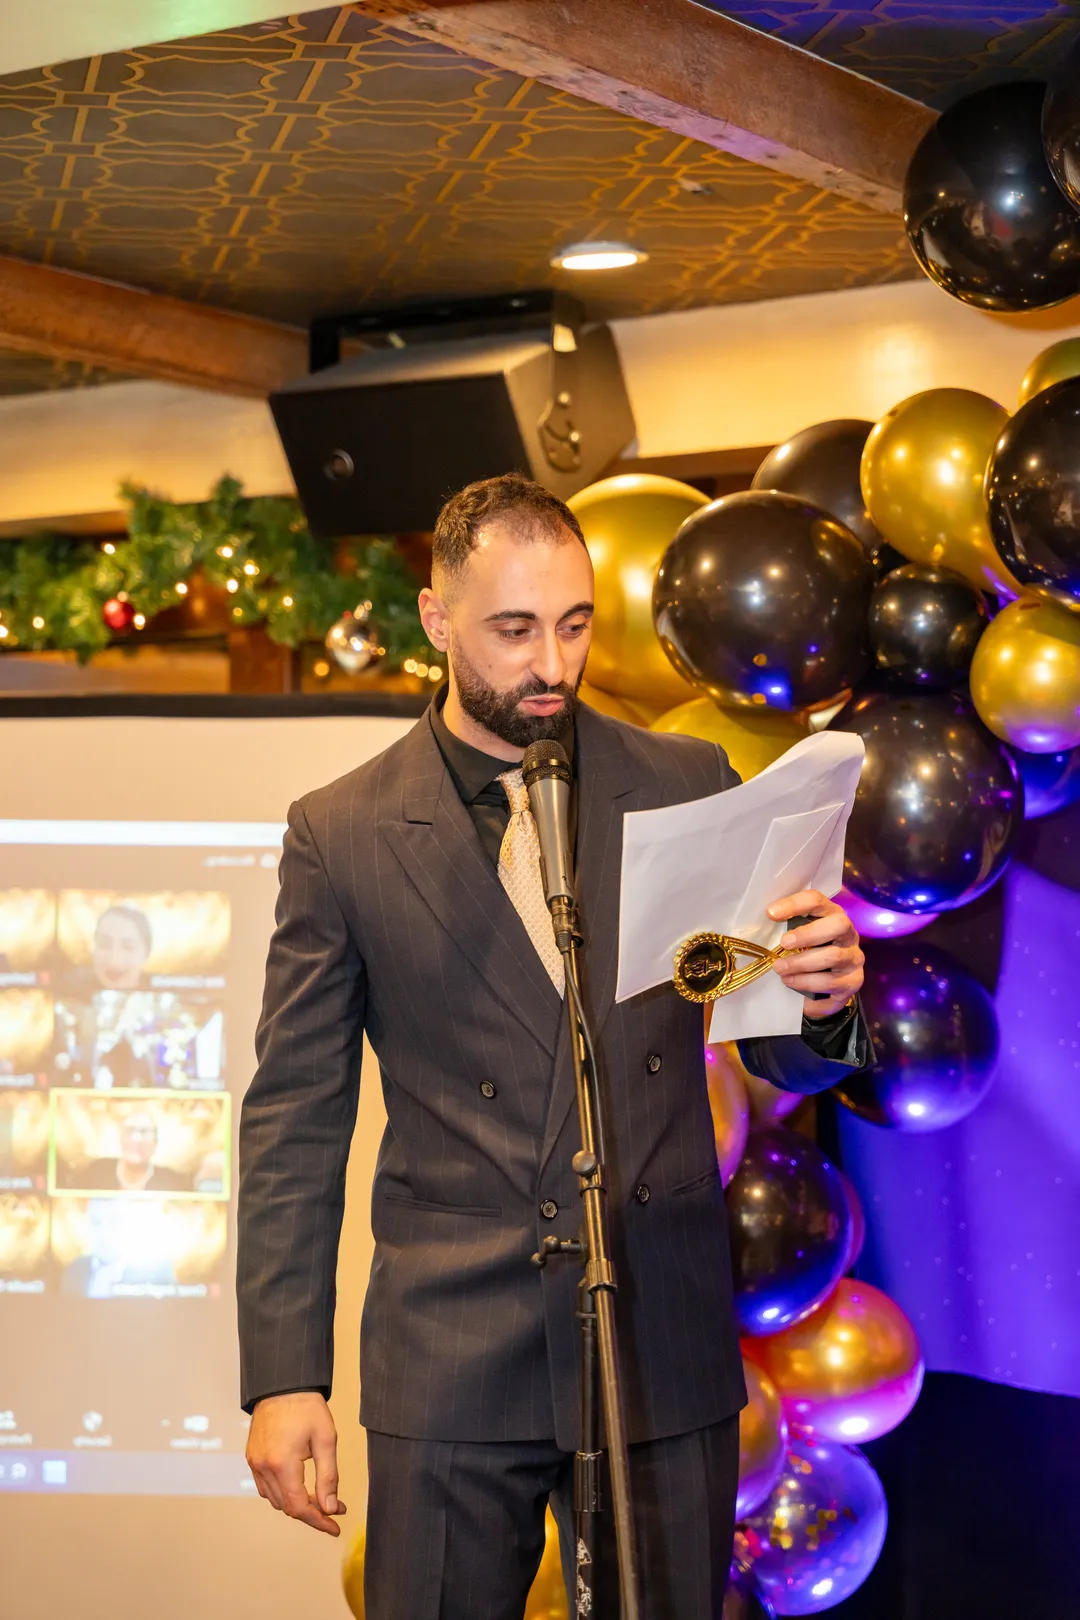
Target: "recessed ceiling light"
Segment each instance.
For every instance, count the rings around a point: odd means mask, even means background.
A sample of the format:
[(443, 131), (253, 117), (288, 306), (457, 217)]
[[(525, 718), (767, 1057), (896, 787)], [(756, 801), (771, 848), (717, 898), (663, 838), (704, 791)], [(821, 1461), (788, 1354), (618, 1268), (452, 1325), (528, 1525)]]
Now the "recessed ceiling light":
[(550, 261), (554, 268), (570, 271), (610, 270), (633, 266), (644, 262), (648, 257), (647, 253), (628, 244), (606, 241), (585, 241), (572, 244), (556, 253)]

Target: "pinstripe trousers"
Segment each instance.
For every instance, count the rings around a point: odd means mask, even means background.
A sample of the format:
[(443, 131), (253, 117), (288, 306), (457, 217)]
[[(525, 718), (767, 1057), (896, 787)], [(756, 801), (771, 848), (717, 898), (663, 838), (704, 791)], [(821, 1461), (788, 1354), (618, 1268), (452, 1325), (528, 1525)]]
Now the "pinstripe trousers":
[[(549, 1501), (559, 1526), (564, 1568), (573, 1569), (573, 1455), (548, 1442), (446, 1442), (403, 1438), (367, 1431), (369, 1474), (365, 1600), (367, 1620), (522, 1620), (527, 1595), (544, 1549), (544, 1509)], [(731, 1555), (738, 1467), (738, 1416), (689, 1433), (641, 1443), (630, 1448), (645, 1620), (720, 1620)], [(611, 1511), (604, 1513), (597, 1564), (595, 1620), (617, 1620), (620, 1606)]]

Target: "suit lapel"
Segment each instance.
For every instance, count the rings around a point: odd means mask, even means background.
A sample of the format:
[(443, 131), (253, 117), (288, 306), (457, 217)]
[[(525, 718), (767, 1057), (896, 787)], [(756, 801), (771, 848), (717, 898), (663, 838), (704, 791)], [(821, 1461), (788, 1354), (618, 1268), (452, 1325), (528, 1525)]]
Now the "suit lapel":
[[(638, 807), (643, 793), (618, 727), (584, 706), (578, 709), (577, 732), (578, 828), (577, 842), (578, 908), (585, 945), (582, 953), (583, 999), (596, 1044), (612, 1007), (617, 972), (623, 814)], [(574, 1082), (567, 1021), (564, 1013), (541, 1160), (541, 1169), (549, 1157), (574, 1102)]]
[(554, 1055), (559, 1026), (561, 1000), (482, 846), (475, 827), (451, 780), (426, 715), (411, 733), (398, 813), (383, 819), (381, 830), (408, 878), (478, 974), (550, 1055)]

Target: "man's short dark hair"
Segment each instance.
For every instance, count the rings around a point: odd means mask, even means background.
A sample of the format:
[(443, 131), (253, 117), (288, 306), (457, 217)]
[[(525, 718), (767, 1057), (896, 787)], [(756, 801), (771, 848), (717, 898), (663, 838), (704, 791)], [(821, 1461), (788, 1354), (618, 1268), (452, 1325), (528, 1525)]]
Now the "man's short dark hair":
[(541, 485), (516, 472), (471, 483), (451, 497), (443, 506), (436, 520), (433, 540), (432, 569), (436, 590), (453, 584), (464, 572), (482, 526), (497, 519), (507, 521), (518, 531), (523, 542), (532, 539), (558, 540), (560, 530), (567, 530), (584, 545), (584, 537), (578, 520), (566, 504)]

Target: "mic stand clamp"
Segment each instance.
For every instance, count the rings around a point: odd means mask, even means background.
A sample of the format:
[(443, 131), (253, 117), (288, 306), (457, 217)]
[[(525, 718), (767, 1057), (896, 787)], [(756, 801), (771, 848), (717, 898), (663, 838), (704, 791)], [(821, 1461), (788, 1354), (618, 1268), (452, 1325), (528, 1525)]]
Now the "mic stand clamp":
[(574, 905), (566, 897), (553, 897), (550, 906), (556, 942), (563, 959), (576, 1095), (582, 1146), (571, 1162), (579, 1179), (584, 1219), (579, 1239), (546, 1236), (532, 1262), (542, 1269), (557, 1256), (580, 1257), (585, 1271), (578, 1286), (581, 1417), (574, 1472), (574, 1500), (576, 1551), (576, 1617), (600, 1620), (594, 1584), (599, 1516), (602, 1507), (600, 1421), (602, 1411), (606, 1435), (618, 1560), (621, 1620), (640, 1620), (640, 1590), (623, 1395), (614, 1308), (617, 1285), (611, 1256), (606, 1199), (603, 1120), (598, 1079), (582, 998), (578, 952), (583, 942)]

